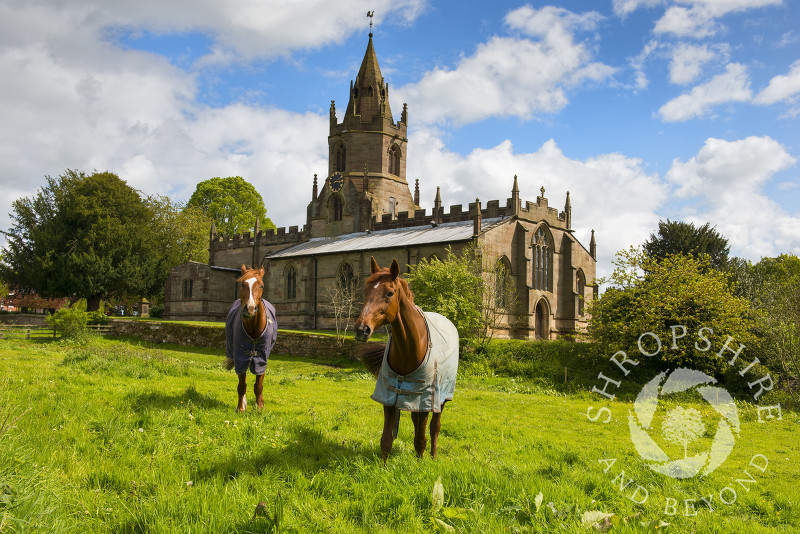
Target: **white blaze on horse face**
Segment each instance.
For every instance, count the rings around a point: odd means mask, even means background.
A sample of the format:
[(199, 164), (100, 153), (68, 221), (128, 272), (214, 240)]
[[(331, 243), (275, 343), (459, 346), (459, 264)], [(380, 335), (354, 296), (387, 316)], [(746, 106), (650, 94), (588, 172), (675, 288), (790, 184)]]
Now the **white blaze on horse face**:
[(253, 285), (256, 281), (256, 277), (251, 277), (244, 281), (249, 287), (249, 295), (247, 305), (248, 308), (251, 309), (255, 307), (255, 302), (253, 296)]
[(380, 283), (376, 283), (374, 287), (374, 289), (377, 289), (379, 287)]

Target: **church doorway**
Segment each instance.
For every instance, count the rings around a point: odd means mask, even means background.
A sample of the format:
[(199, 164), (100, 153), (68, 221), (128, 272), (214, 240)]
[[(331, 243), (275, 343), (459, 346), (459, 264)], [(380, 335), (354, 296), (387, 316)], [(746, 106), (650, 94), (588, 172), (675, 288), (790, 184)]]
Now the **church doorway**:
[(535, 315), (535, 339), (549, 339), (549, 329), (547, 307), (544, 299), (541, 299), (536, 306)]

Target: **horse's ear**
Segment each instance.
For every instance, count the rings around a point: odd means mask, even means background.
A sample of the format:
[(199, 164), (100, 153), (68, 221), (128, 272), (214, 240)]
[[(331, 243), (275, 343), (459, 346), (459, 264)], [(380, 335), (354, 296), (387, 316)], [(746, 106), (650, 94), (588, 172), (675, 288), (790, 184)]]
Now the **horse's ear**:
[(242, 264), (241, 268), (241, 272), (243, 276), (247, 271), (245, 264)]
[(259, 271), (260, 277), (264, 278), (263, 277), (265, 273), (264, 267), (262, 266), (261, 266)]
[(395, 279), (399, 276), (399, 272), (400, 270), (399, 265), (396, 259), (393, 259), (393, 261), (390, 268), (390, 272), (392, 276), (393, 279)]
[(371, 256), (371, 273), (373, 274), (380, 270), (380, 268), (377, 262), (374, 257), (375, 256)]

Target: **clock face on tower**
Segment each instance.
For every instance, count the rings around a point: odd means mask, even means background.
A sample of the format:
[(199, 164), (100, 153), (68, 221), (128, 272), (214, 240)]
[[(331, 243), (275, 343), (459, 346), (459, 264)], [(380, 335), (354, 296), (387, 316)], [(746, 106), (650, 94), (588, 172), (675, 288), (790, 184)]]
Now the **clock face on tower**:
[(330, 187), (333, 192), (337, 192), (341, 190), (343, 185), (343, 175), (339, 172), (335, 172), (330, 178)]

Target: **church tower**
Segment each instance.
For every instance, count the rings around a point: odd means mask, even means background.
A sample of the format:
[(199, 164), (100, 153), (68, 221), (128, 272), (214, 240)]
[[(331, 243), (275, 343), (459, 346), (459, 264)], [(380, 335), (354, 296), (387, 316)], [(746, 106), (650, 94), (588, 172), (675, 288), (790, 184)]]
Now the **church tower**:
[(342, 122), (337, 121), (335, 103), (331, 101), (329, 141), (329, 166), (327, 184), (335, 190), (343, 189), (350, 184), (359, 194), (360, 200), (370, 206), (370, 218), (380, 220), (387, 215), (393, 219), (401, 212), (408, 211), (413, 213), (416, 208), (406, 177), (407, 146), (407, 108), (405, 103), (398, 123), (394, 121), (389, 102), (389, 85), (382, 76), (373, 44), (373, 34), (370, 33), (366, 52), (355, 80), (351, 81), (349, 98)]

